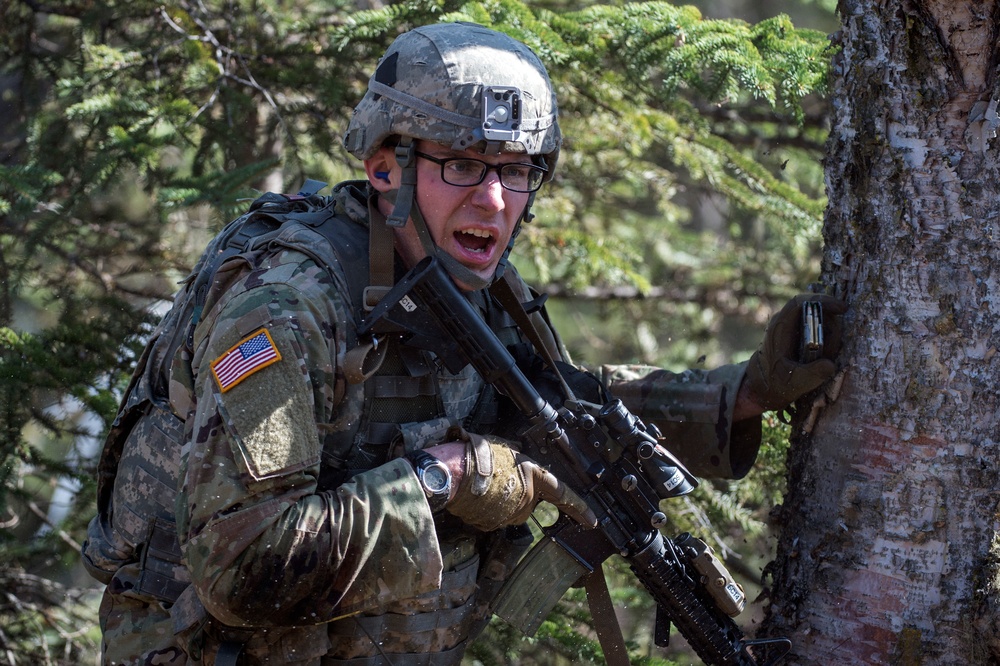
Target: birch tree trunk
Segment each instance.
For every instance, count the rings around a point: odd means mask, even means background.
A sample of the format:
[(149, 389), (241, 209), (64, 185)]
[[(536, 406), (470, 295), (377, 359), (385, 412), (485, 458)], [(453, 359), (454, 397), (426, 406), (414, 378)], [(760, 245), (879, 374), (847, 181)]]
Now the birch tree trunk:
[(790, 636), (795, 646), (787, 664), (982, 664), (1000, 662), (998, 584), (1000, 496), (998, 413), (1000, 409), (1000, 141), (993, 136), (998, 125), (997, 43), (1000, 26), (998, 0), (841, 0), (840, 52), (835, 59), (834, 113), (826, 170), (830, 201), (825, 227), (824, 282), (850, 303), (842, 361), (849, 367), (838, 392), (832, 386), (819, 415), (800, 413), (789, 461), (789, 492), (779, 518), (783, 528), (776, 561), (771, 565), (772, 601), (765, 633)]

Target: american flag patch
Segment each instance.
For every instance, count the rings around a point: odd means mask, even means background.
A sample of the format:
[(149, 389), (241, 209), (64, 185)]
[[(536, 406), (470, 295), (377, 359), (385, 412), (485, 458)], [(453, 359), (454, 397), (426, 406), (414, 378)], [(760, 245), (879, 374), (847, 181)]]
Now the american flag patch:
[(257, 371), (280, 360), (281, 356), (274, 344), (269, 332), (265, 329), (261, 330), (245, 338), (212, 363), (211, 367), (216, 380), (222, 392), (227, 391)]

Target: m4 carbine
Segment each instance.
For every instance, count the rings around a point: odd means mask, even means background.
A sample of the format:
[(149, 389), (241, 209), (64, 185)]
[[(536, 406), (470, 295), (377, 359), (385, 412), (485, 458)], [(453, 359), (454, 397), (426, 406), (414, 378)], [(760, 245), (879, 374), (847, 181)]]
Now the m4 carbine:
[(422, 260), (382, 298), (359, 328), (359, 337), (399, 335), (406, 344), (434, 352), (453, 374), (470, 363), (483, 378), (512, 402), (524, 419), (517, 435), (527, 455), (548, 469), (586, 501), (599, 520), (596, 528), (584, 527), (563, 516), (544, 530), (544, 538), (524, 557), (492, 606), (495, 613), (531, 636), (566, 590), (595, 574), (602, 577), (601, 564), (614, 553), (624, 558), (657, 605), (655, 640), (659, 646), (666, 646), (672, 622), (706, 665), (759, 666), (776, 663), (791, 647), (786, 638), (748, 640), (732, 619), (745, 608), (744, 592), (704, 542), (686, 533), (672, 539), (659, 532), (667, 518), (659, 508), (660, 500), (678, 497), (692, 491), (698, 482), (661, 443), (658, 431), (642, 423), (616, 398), (597, 403), (570, 398), (558, 406), (545, 399), (517, 364), (513, 356), (461, 293), (435, 258)]

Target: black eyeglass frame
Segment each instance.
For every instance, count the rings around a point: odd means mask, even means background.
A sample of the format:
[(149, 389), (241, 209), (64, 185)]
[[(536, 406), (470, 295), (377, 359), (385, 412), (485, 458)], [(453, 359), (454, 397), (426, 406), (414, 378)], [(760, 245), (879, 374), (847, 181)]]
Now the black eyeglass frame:
[[(525, 193), (530, 193), (538, 191), (544, 183), (544, 179), (549, 170), (536, 164), (524, 163), (513, 163), (491, 164), (474, 158), (460, 157), (439, 158), (416, 150), (413, 155), (426, 159), (439, 165), (441, 169), (441, 178), (447, 184), (458, 187), (473, 187), (481, 184), (490, 171), (496, 171), (501, 184), (504, 188), (514, 192)], [(469, 162), (481, 164), (484, 168), (478, 180), (473, 183), (454, 183), (449, 181), (445, 170), (447, 163), (456, 161)], [(528, 168), (534, 173), (539, 173), (538, 185), (532, 189), (520, 189), (508, 186), (504, 178), (504, 169), (508, 167)]]

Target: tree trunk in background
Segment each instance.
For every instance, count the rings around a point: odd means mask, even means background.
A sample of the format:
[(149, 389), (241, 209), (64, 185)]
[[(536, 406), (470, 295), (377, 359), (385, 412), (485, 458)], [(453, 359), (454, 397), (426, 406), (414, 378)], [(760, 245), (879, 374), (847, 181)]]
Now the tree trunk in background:
[(789, 462), (789, 492), (778, 518), (783, 527), (773, 574), (772, 605), (765, 633), (788, 635), (794, 643), (791, 664), (986, 664), (1000, 661), (998, 571), (1000, 356), (1000, 139), (993, 138), (997, 125), (997, 46), (1000, 18), (997, 0), (977, 2), (946, 0), (841, 0), (840, 52), (835, 59), (832, 127), (826, 170), (830, 201), (825, 228), (824, 281), (851, 304), (842, 361), (849, 367), (839, 393), (812, 422), (800, 412)]

